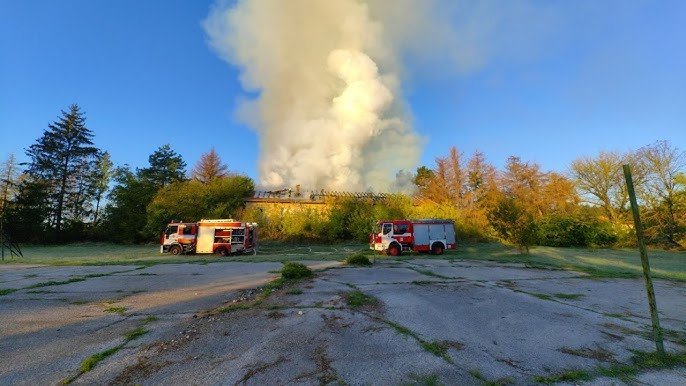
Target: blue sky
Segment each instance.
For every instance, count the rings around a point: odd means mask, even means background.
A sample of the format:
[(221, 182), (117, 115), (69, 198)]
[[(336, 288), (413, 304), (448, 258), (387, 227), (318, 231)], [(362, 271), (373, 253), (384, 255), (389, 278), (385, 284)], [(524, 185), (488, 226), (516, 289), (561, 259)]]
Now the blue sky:
[[(419, 63), (408, 57), (403, 91), (417, 131), (426, 139), (421, 164), (430, 165), (453, 145), (468, 154), (478, 149), (499, 167), (510, 154), (540, 163), (544, 169), (564, 171), (573, 159), (603, 150), (629, 150), (666, 138), (681, 149), (686, 149), (686, 1), (534, 1), (521, 1), (532, 9), (545, 8), (544, 21), (527, 19), (532, 14), (499, 14), (505, 25), (492, 31), (485, 40), (473, 42), (486, 46), (483, 63), (466, 71), (455, 71), (439, 60)], [(238, 81), (239, 69), (226, 64), (209, 47), (201, 25), (213, 1), (202, 0), (117, 0), (14, 1), (0, 0), (0, 156), (4, 160), (10, 152), (25, 162), (24, 151), (69, 104), (78, 103), (87, 114), (87, 125), (94, 131), (96, 145), (110, 152), (115, 163), (143, 167), (151, 151), (168, 142), (191, 166), (213, 145), (231, 169), (257, 178), (258, 141), (254, 132), (235, 119), (236, 102), (245, 97)]]

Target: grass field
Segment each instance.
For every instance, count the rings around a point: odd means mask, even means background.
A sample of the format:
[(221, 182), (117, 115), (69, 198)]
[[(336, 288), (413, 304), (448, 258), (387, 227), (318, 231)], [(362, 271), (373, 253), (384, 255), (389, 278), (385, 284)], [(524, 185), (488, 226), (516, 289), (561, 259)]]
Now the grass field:
[[(346, 243), (326, 245), (318, 244), (307, 245), (276, 242), (263, 242), (257, 255), (243, 255), (224, 257), (208, 255), (175, 256), (159, 254), (159, 245), (121, 245), (98, 243), (90, 243), (53, 246), (24, 246), (22, 250), (25, 257), (21, 259), (6, 257), (4, 264), (12, 263), (62, 265), (95, 265), (134, 264), (151, 265), (155, 264), (188, 262), (201, 263), (223, 261), (279, 261), (302, 260), (342, 260), (352, 253), (362, 251), (372, 254), (366, 244)], [(533, 267), (557, 268), (585, 272), (596, 277), (639, 277), (642, 271), (639, 255), (637, 250), (535, 247), (529, 255), (519, 255), (513, 247), (497, 243), (463, 245), (455, 251), (448, 251), (440, 258), (451, 259), (478, 260), (524, 263)], [(686, 281), (686, 252), (672, 252), (652, 249), (649, 253), (651, 267), (654, 277), (682, 281)], [(406, 254), (400, 258), (435, 258), (432, 255)]]

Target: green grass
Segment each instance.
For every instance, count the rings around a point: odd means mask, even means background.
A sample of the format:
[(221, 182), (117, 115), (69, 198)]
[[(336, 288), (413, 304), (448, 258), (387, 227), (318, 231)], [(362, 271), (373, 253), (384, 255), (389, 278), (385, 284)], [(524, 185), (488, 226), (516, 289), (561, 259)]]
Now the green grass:
[(632, 381), (640, 372), (655, 369), (661, 369), (686, 366), (686, 352), (672, 353), (666, 353), (663, 357), (654, 352), (633, 351), (633, 355), (629, 363), (613, 363), (608, 367), (597, 367), (595, 371), (589, 372), (581, 370), (569, 370), (558, 374), (548, 375), (539, 375), (534, 377), (535, 381), (540, 383), (549, 384), (560, 382), (571, 382), (591, 380), (599, 376), (617, 378), (623, 381), (628, 382)]
[(638, 373), (645, 370), (669, 368), (686, 366), (686, 352), (676, 353), (668, 353), (664, 356), (660, 356), (655, 352), (645, 352), (635, 351), (630, 363), (615, 363), (608, 367), (598, 367), (597, 374), (603, 376), (617, 378), (627, 382), (635, 378)]
[(303, 264), (302, 263), (292, 262), (285, 262), (281, 271), (281, 275), (283, 279), (288, 280), (294, 280), (306, 278), (314, 276), (312, 270)]
[(584, 297), (584, 295), (582, 294), (573, 294), (561, 293), (557, 293), (553, 295), (555, 298), (573, 300), (577, 300)]
[[(70, 384), (80, 376), (85, 373), (91, 371), (98, 363), (122, 349), (126, 344), (141, 337), (150, 331), (141, 326), (137, 328), (126, 332), (123, 337), (124, 342), (123, 342), (118, 345), (103, 351), (99, 352), (88, 357), (83, 360), (80, 365), (78, 374), (66, 379), (62, 380), (60, 384)], [(143, 325), (158, 319), (154, 316), (149, 316), (143, 320)]]
[(72, 277), (66, 280), (57, 281), (53, 280), (45, 282), (38, 283), (25, 287), (24, 288), (24, 289), (28, 289), (39, 288), (48, 286), (68, 284), (70, 283), (79, 282), (87, 280), (87, 277), (79, 276), (75, 276), (77, 277)]
[(144, 324), (146, 324), (160, 320), (159, 319), (159, 318), (153, 315), (146, 317), (143, 321)]
[(453, 362), (447, 351), (450, 347), (461, 349), (462, 345), (456, 342), (440, 341), (426, 341), (417, 333), (404, 326), (389, 320), (376, 317), (375, 319), (393, 328), (398, 334), (413, 338), (420, 346), (424, 350), (444, 360), (448, 363), (452, 364)]
[(17, 289), (0, 289), (0, 296), (2, 296), (10, 294), (17, 291)]
[(352, 253), (369, 251), (368, 245), (364, 244), (347, 242), (343, 243), (317, 244), (273, 242), (265, 242), (260, 245), (257, 255), (250, 254), (222, 257), (215, 255), (187, 255), (173, 256), (169, 254), (159, 254), (159, 244), (125, 245), (106, 243), (85, 243), (54, 245), (21, 245), (24, 258), (7, 258), (1, 264), (43, 264), (59, 266), (72, 265), (142, 265), (146, 266), (169, 263), (182, 263), (186, 262), (204, 264), (215, 262), (240, 261), (250, 262), (254, 261), (265, 262), (269, 261), (280, 262), (306, 260), (317, 260), (342, 261)]
[(451, 364), (453, 362), (448, 354), (448, 349), (447, 345), (443, 344), (440, 342), (432, 341), (432, 342), (420, 340), (420, 346), (426, 351), (438, 357), (444, 358), (443, 359)]
[(98, 353), (92, 355), (88, 357), (81, 362), (80, 368), (80, 372), (83, 373), (87, 372), (91, 370), (101, 361), (119, 351), (125, 344), (120, 345), (116, 346)]
[(470, 375), (477, 379), (482, 386), (503, 386), (507, 385), (514, 384), (514, 380), (510, 377), (506, 377), (495, 380), (490, 380), (485, 377), (480, 371), (476, 369), (471, 369), (473, 370), (469, 370)]
[(288, 291), (287, 290), (287, 294), (292, 295), (299, 295), (303, 294), (303, 293), (302, 289), (298, 288), (294, 288)]
[(122, 306), (108, 306), (110, 307), (106, 307), (103, 311), (109, 313), (116, 313), (120, 315), (124, 315), (126, 311), (126, 308)]
[(378, 299), (371, 296), (367, 295), (362, 292), (358, 290), (354, 290), (345, 294), (345, 299), (348, 306), (354, 309), (357, 308), (369, 305), (375, 305), (379, 303)]
[[(530, 255), (520, 255), (515, 248), (498, 243), (488, 243), (486, 244), (462, 245), (455, 251), (446, 251), (442, 257), (448, 259), (483, 260), (516, 263), (523, 263), (532, 267), (551, 268), (559, 268), (584, 272), (597, 278), (610, 277), (640, 277), (642, 273), (642, 267), (638, 250), (624, 249), (557, 248), (553, 247), (532, 247)], [(653, 277), (681, 281), (686, 281), (686, 252), (667, 251), (655, 249), (651, 249), (648, 253)]]
[(150, 331), (143, 327), (139, 327), (135, 329), (128, 332), (124, 335), (124, 337), (127, 342), (130, 341), (134, 340), (148, 333)]
[(551, 300), (553, 299), (552, 296), (546, 294), (540, 293), (529, 293), (533, 296), (540, 299), (545, 300)]
[(345, 263), (348, 265), (369, 266), (373, 265), (372, 264), (367, 255), (363, 252), (358, 252), (349, 256), (345, 259)]
[[(102, 243), (88, 243), (47, 246), (30, 245), (22, 246), (25, 258), (9, 258), (0, 264), (20, 263), (58, 265), (110, 265), (115, 264), (148, 266), (156, 264), (189, 262), (203, 264), (212, 262), (239, 261), (261, 261), (337, 260), (342, 261), (355, 252), (366, 254), (369, 250), (367, 245), (358, 243), (304, 244), (277, 242), (263, 242), (257, 255), (249, 255), (221, 257), (208, 255), (173, 256), (159, 253), (159, 246), (155, 244), (143, 245), (122, 245)], [(442, 256), (406, 254), (400, 259), (427, 258), (482, 260), (524, 264), (528, 267), (539, 268), (576, 270), (598, 278), (609, 277), (639, 277), (643, 273), (638, 251), (627, 249), (600, 249), (576, 248), (532, 247), (530, 255), (519, 255), (516, 248), (498, 243), (484, 243), (480, 244), (459, 245), (457, 250), (447, 250)], [(657, 278), (686, 281), (686, 252), (656, 250), (649, 250), (650, 261), (653, 277)]]
[(410, 386), (414, 385), (429, 386), (439, 386), (443, 385), (439, 380), (438, 374), (433, 373), (433, 374), (422, 375), (414, 374), (410, 374), (411, 382), (407, 382), (399, 384), (402, 386)]
[(568, 382), (585, 381), (590, 380), (594, 377), (589, 373), (582, 370), (569, 370), (561, 373), (545, 376), (537, 375), (539, 376), (534, 376), (534, 380), (539, 383), (547, 384), (551, 384), (561, 382)]

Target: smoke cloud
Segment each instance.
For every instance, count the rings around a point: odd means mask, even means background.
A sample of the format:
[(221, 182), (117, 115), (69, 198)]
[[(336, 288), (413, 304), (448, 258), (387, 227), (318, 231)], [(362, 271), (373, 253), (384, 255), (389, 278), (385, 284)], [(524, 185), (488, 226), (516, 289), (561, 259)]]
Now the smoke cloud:
[(383, 20), (374, 18), (367, 3), (354, 0), (323, 1), (311, 0), (278, 1), (253, 0), (237, 2), (233, 5), (217, 4), (204, 24), (211, 45), (223, 58), (242, 69), (241, 82), (245, 89), (259, 94), (255, 100), (245, 102), (240, 111), (256, 130), (260, 141), (260, 185), (275, 188), (299, 184), (309, 189), (354, 190), (388, 190), (393, 187), (393, 177), (400, 169), (414, 169), (419, 159), (421, 141), (410, 125), (410, 120), (403, 106), (399, 88), (399, 59), (390, 36), (385, 33)]
[[(485, 62), (490, 45), (487, 41), (498, 31), (506, 36), (517, 36), (493, 21), (513, 2), (461, 2), (434, 0), (240, 0), (231, 3), (220, 1), (214, 5), (204, 24), (210, 46), (225, 60), (241, 69), (241, 83), (245, 90), (256, 95), (255, 99), (242, 101), (237, 114), (258, 132), (260, 144), (259, 174), (261, 187), (278, 188), (301, 184), (304, 189), (359, 190), (389, 191), (405, 189), (401, 180), (409, 181), (408, 172), (417, 166), (423, 141), (414, 130), (401, 93), (400, 80), (404, 78), (403, 58), (424, 63), (435, 72), (462, 73), (475, 70)], [(523, 29), (522, 23), (516, 23), (516, 31)], [(521, 12), (529, 20), (531, 15)]]

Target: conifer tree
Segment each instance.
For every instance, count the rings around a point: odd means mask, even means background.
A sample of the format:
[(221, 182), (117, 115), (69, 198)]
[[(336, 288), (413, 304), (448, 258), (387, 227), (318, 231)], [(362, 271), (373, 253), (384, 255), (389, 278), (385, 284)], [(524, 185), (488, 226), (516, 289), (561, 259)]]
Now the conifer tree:
[(62, 111), (62, 116), (56, 121), (48, 125), (48, 128), (38, 140), (26, 150), (26, 155), (31, 159), (27, 172), (30, 177), (47, 185), (49, 207), (51, 216), (50, 225), (57, 231), (61, 230), (65, 220), (65, 215), (70, 209), (78, 221), (82, 216), (85, 190), (83, 183), (90, 172), (91, 164), (99, 149), (93, 146), (93, 134), (85, 125), (85, 117), (77, 104), (71, 104), (68, 112)]
[(223, 164), (219, 156), (213, 147), (209, 152), (203, 154), (198, 162), (193, 168), (191, 177), (203, 183), (208, 183), (213, 179), (226, 177), (228, 174), (228, 168), (226, 164)]

